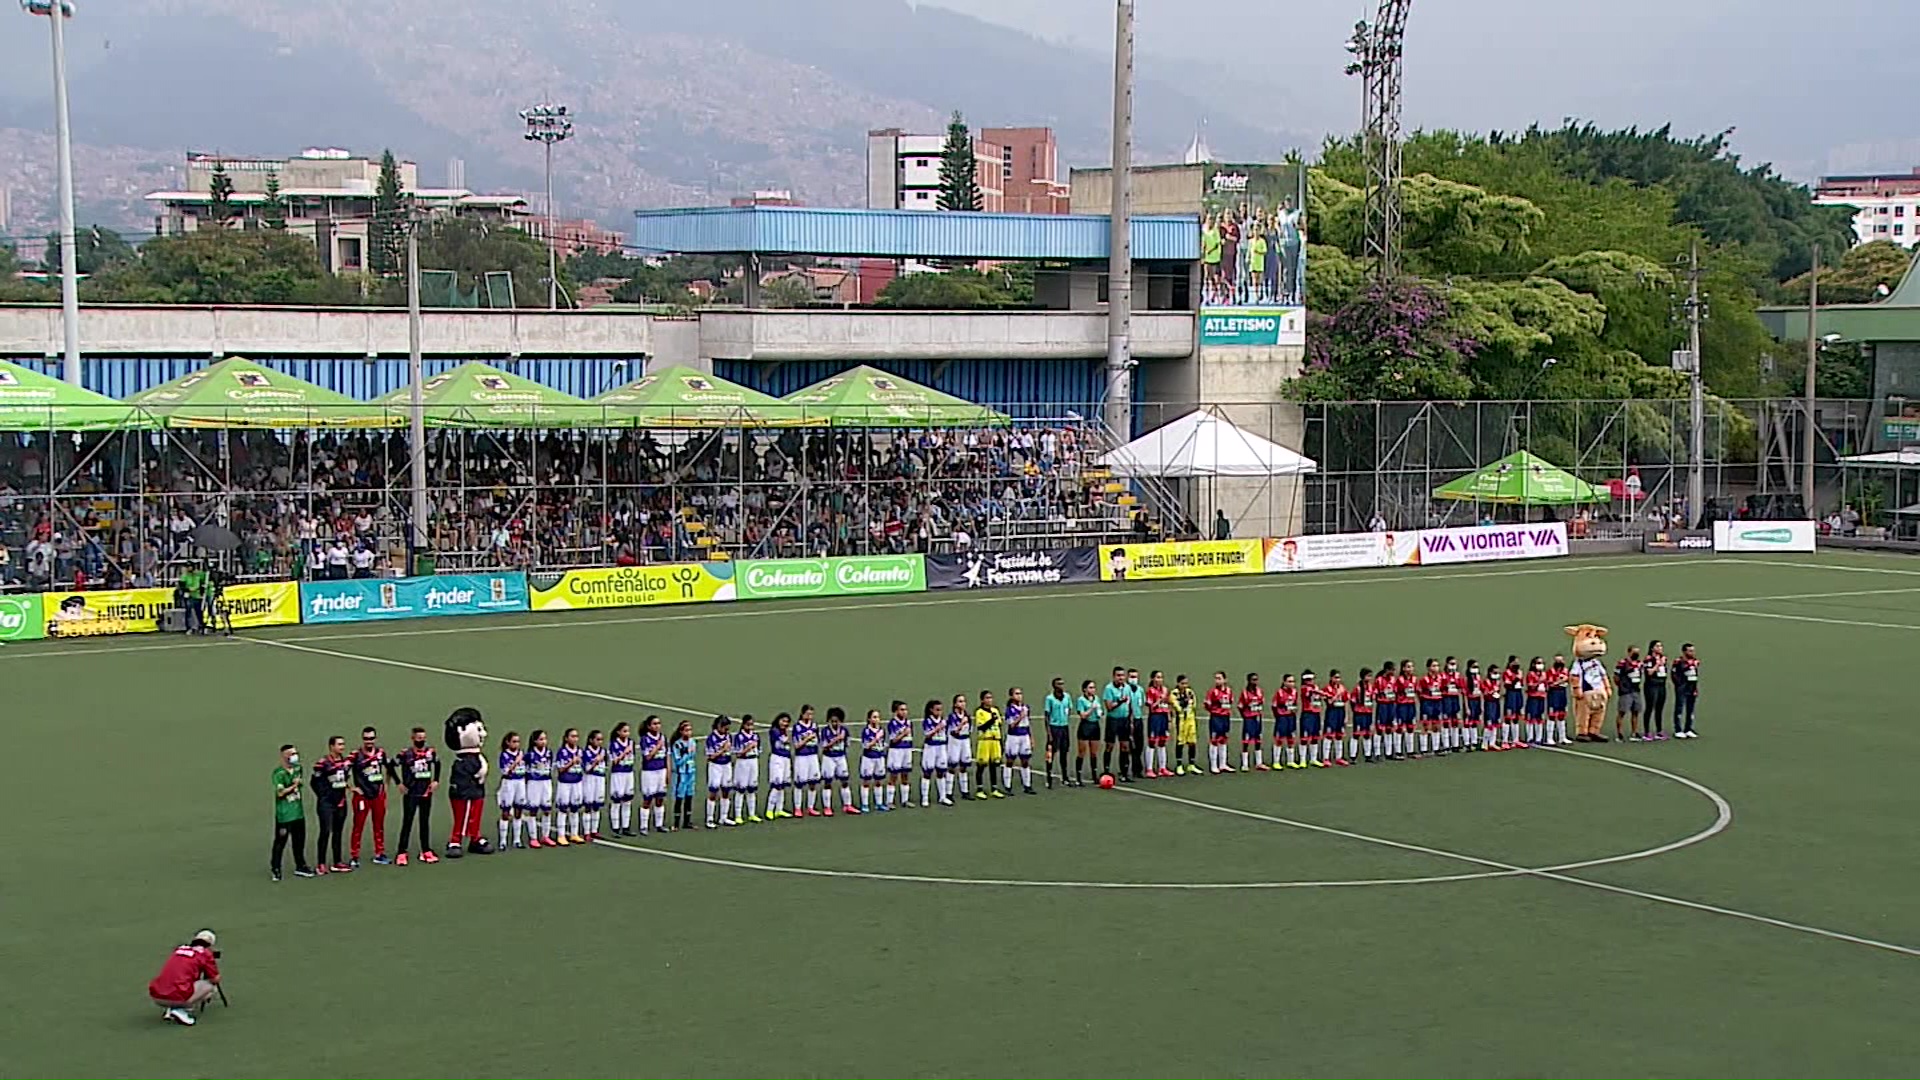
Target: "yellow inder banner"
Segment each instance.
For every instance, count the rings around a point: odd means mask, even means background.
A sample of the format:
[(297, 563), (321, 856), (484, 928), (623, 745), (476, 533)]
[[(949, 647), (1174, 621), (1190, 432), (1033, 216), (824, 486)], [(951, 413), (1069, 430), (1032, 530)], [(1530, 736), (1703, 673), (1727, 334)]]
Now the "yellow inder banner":
[[(177, 607), (172, 589), (155, 588), (42, 593), (48, 636), (64, 638), (156, 632), (164, 613)], [(228, 585), (219, 603), (222, 616), (215, 627), (224, 627), (228, 616), (234, 629), (296, 624), (301, 620), (298, 584), (291, 582), (268, 582)]]
[(1100, 551), (1100, 571), (1102, 581), (1157, 580), (1262, 573), (1264, 558), (1262, 539), (1245, 540), (1167, 542), (1101, 546)]
[(552, 611), (733, 601), (736, 596), (732, 562), (671, 564), (578, 570), (529, 575), (531, 610)]

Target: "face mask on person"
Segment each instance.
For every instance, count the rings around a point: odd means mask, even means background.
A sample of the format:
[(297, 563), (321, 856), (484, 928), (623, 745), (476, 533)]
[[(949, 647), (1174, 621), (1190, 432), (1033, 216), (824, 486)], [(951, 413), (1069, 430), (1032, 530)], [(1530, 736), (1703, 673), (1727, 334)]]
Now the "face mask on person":
[(288, 764), (291, 766), (297, 766), (300, 762), (299, 754), (295, 753), (288, 756)]

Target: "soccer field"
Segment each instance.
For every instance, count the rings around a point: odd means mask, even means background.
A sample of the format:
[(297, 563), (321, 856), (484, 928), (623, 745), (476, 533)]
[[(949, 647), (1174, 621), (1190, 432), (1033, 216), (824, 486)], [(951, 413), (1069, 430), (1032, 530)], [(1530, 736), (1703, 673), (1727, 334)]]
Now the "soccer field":
[[(2, 651), (11, 778), (1, 788), (0, 1075), (571, 1076), (1912, 1075), (1920, 1049), (1911, 1014), (1920, 994), (1920, 859), (1911, 771), (1920, 743), (1906, 694), (1920, 622), (1920, 561), (1826, 554), (1774, 560), (1676, 556), (1252, 578), (839, 603), (773, 603), (278, 631), (204, 642), (142, 638), (13, 646)], [(842, 704), (857, 721), (867, 708), (1021, 685), (1036, 704), (1052, 676), (1101, 679), (1115, 663), (1190, 674), (1203, 690), (1211, 671), (1357, 670), (1387, 657), (1546, 655), (1565, 650), (1564, 623), (1606, 624), (1615, 659), (1631, 641), (1697, 642), (1703, 662), (1699, 738), (1228, 777), (1190, 777), (855, 818), (791, 821), (270, 883), (270, 772), (284, 740), (314, 759), (328, 737), (376, 723), (389, 750), (461, 704), (483, 709), (491, 734), (679, 718)], [(162, 1023), (143, 990), (169, 949), (203, 926), (219, 930), (230, 999), (190, 1031)]]

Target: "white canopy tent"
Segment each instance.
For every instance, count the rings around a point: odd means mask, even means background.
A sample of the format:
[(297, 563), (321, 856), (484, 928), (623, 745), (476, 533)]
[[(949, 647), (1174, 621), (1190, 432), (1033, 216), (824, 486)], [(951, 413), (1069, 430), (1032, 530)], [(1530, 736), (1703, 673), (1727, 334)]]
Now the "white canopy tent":
[(1200, 478), (1293, 476), (1317, 471), (1316, 462), (1258, 435), (1245, 431), (1209, 410), (1199, 410), (1178, 418), (1102, 456), (1100, 463), (1118, 477)]

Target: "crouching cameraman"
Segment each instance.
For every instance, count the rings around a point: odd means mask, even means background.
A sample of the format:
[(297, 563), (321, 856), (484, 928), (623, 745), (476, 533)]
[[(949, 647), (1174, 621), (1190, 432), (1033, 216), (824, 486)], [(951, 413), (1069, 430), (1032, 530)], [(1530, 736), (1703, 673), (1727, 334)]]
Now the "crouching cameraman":
[(163, 1019), (185, 1026), (191, 1026), (197, 1022), (193, 1010), (221, 992), (219, 986), (221, 977), (217, 963), (220, 953), (215, 949), (216, 935), (212, 930), (201, 930), (187, 943), (173, 950), (160, 971), (149, 984), (150, 999), (164, 1011)]

